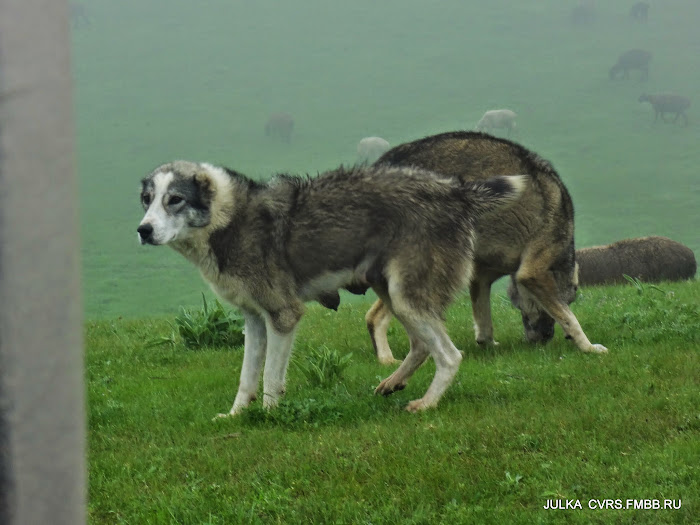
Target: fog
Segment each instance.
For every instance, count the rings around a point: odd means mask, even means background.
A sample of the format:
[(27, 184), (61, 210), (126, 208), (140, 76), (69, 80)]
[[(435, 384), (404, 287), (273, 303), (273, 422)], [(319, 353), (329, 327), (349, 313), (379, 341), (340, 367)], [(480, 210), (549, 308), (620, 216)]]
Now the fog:
[[(633, 1), (564, 2), (556, 0), (531, 1), (406, 0), (333, 2), (318, 0), (280, 1), (88, 0), (73, 3), (73, 61), (83, 247), (83, 282), (87, 317), (171, 315), (182, 305), (197, 304), (206, 286), (193, 266), (167, 247), (141, 247), (135, 232), (143, 213), (139, 203), (139, 181), (155, 166), (177, 158), (222, 164), (260, 180), (280, 172), (313, 174), (357, 161), (357, 143), (365, 136), (380, 136), (393, 145), (446, 131), (473, 129), (486, 110), (509, 109), (517, 114), (515, 130), (493, 129), (494, 134), (516, 140), (552, 162), (570, 191), (576, 207), (576, 247), (607, 243), (628, 237), (663, 235), (688, 245), (700, 257), (700, 176), (700, 30), (700, 3), (694, 0), (650, 2), (647, 21), (629, 17)], [(638, 101), (641, 94), (673, 93), (691, 99), (687, 122), (670, 114), (655, 122), (651, 103)], [(610, 68), (631, 48), (651, 52), (647, 79), (638, 68), (610, 79)], [(290, 137), (266, 136), (265, 125), (271, 115), (283, 112), (294, 118)]]

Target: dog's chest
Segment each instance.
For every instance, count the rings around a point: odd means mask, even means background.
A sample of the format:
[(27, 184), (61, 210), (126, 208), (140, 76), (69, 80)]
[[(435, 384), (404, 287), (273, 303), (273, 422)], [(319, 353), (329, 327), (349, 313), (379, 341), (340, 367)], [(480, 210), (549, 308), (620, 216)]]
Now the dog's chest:
[(204, 269), (200, 269), (203, 278), (207, 281), (214, 292), (228, 302), (236, 306), (244, 309), (256, 311), (260, 310), (258, 302), (253, 299), (244, 281), (237, 277), (230, 275), (212, 272), (208, 272)]
[(257, 301), (253, 300), (245, 280), (231, 273), (222, 273), (219, 268), (216, 257), (209, 249), (201, 247), (205, 244), (201, 243), (182, 244), (178, 246), (174, 246), (176, 250), (197, 266), (203, 279), (207, 282), (216, 294), (233, 305), (241, 308), (258, 311), (259, 307)]

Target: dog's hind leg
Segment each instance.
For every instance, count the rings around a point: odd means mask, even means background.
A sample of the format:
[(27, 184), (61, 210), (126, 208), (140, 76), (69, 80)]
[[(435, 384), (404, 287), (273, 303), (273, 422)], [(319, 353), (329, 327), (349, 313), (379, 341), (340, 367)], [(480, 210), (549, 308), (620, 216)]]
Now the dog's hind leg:
[[(375, 390), (375, 394), (389, 395), (394, 392), (405, 388), (407, 381), (426, 359), (430, 353), (430, 345), (433, 343), (428, 332), (417, 329), (417, 323), (411, 321), (412, 317), (418, 319), (420, 315), (406, 300), (396, 277), (386, 289), (375, 289), (382, 301), (382, 308), (390, 309), (390, 313), (394, 314), (407, 331), (410, 343), (410, 348), (407, 355), (396, 370), (379, 384)], [(393, 273), (398, 276), (398, 271)]]
[(276, 407), (279, 402), (280, 397), (284, 394), (286, 382), (286, 373), (290, 357), (294, 339), (295, 329), (285, 333), (280, 333), (276, 331), (270, 326), (268, 326), (268, 340), (267, 353), (263, 377), (263, 408), (270, 409)]
[(245, 322), (245, 332), (244, 355), (238, 391), (230, 412), (226, 414), (218, 414), (217, 417), (225, 417), (238, 414), (249, 405), (251, 401), (255, 400), (259, 381), (260, 373), (265, 356), (267, 342), (265, 321), (260, 315), (250, 312), (244, 312)]
[(386, 365), (400, 362), (394, 358), (387, 337), (388, 328), (392, 317), (391, 311), (387, 304), (379, 298), (372, 306), (365, 316), (366, 325), (370, 335), (375, 352), (380, 363)]
[(527, 289), (541, 305), (544, 309), (563, 329), (566, 335), (571, 336), (579, 349), (585, 352), (598, 353), (606, 353), (608, 348), (599, 344), (592, 344), (583, 331), (577, 319), (568, 306), (558, 299), (556, 282), (551, 271), (547, 270), (536, 273), (527, 273), (525, 264), (521, 266), (515, 276), (517, 284)]
[(427, 343), (436, 366), (435, 376), (428, 389), (422, 398), (410, 401), (406, 407), (408, 412), (417, 412), (436, 406), (440, 399), (455, 377), (462, 359), (462, 355), (449, 338), (442, 323), (438, 321), (421, 321), (407, 330), (412, 331), (416, 329), (427, 337)]
[(470, 285), (470, 297), (472, 305), (472, 309), (476, 342), (479, 344), (490, 345), (497, 345), (498, 343), (494, 340), (493, 327), (490, 304), (491, 284), (501, 275), (496, 275), (479, 272), (478, 268)]
[(432, 326), (441, 343), (439, 347), (434, 347), (431, 353), (436, 365), (436, 373), (428, 389), (422, 398), (412, 401), (407, 405), (406, 410), (410, 412), (415, 412), (436, 406), (439, 400), (452, 382), (459, 368), (462, 358), (462, 353), (456, 348), (447, 334), (444, 326), (440, 323)]
[(415, 320), (397, 315), (409, 334), (411, 345), (410, 351), (397, 370), (377, 387), (375, 393), (387, 395), (404, 388), (408, 379), (430, 354), (433, 358), (436, 366), (435, 376), (428, 389), (422, 398), (412, 401), (407, 405), (406, 410), (413, 412), (421, 411), (436, 406), (445, 391), (454, 379), (463, 356), (452, 343), (440, 321), (422, 318)]
[(408, 380), (412, 375), (423, 363), (430, 353), (426, 337), (418, 335), (405, 324), (401, 321), (408, 332), (410, 343), (410, 349), (407, 355), (396, 370), (379, 384), (375, 390), (375, 394), (380, 394), (387, 396), (397, 391), (404, 389)]

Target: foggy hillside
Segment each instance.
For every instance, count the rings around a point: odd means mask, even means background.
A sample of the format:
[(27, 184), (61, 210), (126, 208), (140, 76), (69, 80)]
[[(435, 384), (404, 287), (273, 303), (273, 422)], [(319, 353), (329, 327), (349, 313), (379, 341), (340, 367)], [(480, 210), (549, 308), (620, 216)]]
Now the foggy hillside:
[[(486, 110), (508, 108), (517, 114), (517, 128), (509, 137), (551, 161), (571, 192), (576, 209), (576, 246), (588, 246), (636, 236), (663, 235), (688, 245), (700, 258), (700, 61), (700, 3), (694, 0), (649, 1), (648, 21), (630, 18), (631, 1), (587, 2), (582, 18), (575, 2), (549, 0), (515, 3), (511, 1), (411, 0), (332, 2), (317, 0), (281, 1), (87, 0), (74, 2), (73, 37), (73, 61), (81, 204), (85, 301), (88, 317), (150, 315), (176, 312), (180, 305), (197, 304), (206, 286), (191, 265), (168, 248), (140, 247), (135, 232), (142, 215), (138, 197), (140, 179), (158, 164), (175, 159), (211, 161), (263, 180), (278, 172), (314, 173), (357, 161), (357, 143), (365, 136), (381, 136), (393, 145), (443, 131), (473, 129)], [(642, 93), (675, 93), (689, 98), (688, 123), (655, 120), (652, 105), (638, 102)], [(652, 52), (647, 80), (637, 68), (611, 79), (608, 73), (623, 52), (636, 48)], [(289, 141), (264, 134), (269, 115), (282, 112), (291, 115), (295, 123)], [(493, 130), (496, 135), (509, 136), (505, 130)]]

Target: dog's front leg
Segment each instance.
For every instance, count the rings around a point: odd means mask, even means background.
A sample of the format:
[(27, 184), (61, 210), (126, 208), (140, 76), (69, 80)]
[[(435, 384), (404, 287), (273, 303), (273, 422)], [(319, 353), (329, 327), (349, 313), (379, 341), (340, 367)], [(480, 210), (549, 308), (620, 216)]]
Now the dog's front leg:
[(285, 390), (286, 373), (291, 353), (296, 327), (296, 322), (290, 330), (283, 332), (278, 332), (269, 321), (267, 327), (267, 352), (263, 377), (263, 393), (264, 391), (263, 404), (264, 408), (268, 409), (276, 407), (282, 394)]
[(260, 373), (265, 356), (267, 340), (267, 333), (265, 321), (260, 315), (252, 312), (244, 312), (245, 322), (245, 332), (244, 355), (238, 391), (230, 412), (226, 414), (220, 414), (216, 417), (225, 417), (238, 414), (252, 402), (256, 397)]

